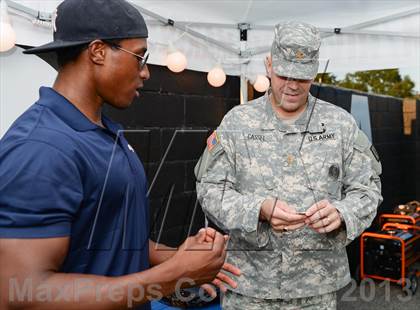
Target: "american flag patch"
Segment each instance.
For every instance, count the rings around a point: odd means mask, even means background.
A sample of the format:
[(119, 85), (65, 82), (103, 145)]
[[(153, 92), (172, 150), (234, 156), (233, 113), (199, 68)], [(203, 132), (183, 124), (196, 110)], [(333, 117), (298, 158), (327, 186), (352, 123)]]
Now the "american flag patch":
[(208, 137), (207, 142), (207, 147), (210, 152), (216, 144), (220, 142), (219, 141), (216, 131), (212, 131), (214, 132)]

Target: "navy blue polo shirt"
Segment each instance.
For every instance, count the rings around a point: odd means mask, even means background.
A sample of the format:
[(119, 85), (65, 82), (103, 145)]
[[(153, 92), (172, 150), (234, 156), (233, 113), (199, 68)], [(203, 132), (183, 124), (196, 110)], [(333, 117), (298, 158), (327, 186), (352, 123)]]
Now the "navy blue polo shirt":
[[(105, 128), (95, 125), (72, 104), (52, 88), (41, 87), (39, 100), (17, 119), (0, 142), (0, 238), (33, 238), (70, 237), (70, 247), (60, 272), (118, 276), (143, 271), (149, 267), (148, 243), (149, 221), (148, 203), (146, 198), (147, 184), (143, 166), (121, 132), (122, 127), (103, 116), (102, 120)], [(148, 303), (144, 308), (149, 309)]]

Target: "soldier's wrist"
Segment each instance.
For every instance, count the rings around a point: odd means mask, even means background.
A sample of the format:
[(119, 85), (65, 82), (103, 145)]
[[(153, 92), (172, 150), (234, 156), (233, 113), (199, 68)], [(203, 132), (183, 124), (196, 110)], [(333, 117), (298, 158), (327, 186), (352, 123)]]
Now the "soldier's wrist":
[(340, 221), (341, 225), (345, 224), (345, 222), (344, 218), (342, 214), (338, 209), (337, 211)]
[(270, 218), (272, 214), (273, 208), (275, 204), (273, 200), (274, 199), (265, 199), (262, 203), (261, 205), (259, 219), (262, 221), (269, 221)]
[(264, 200), (261, 205), (259, 216), (259, 220), (262, 221), (266, 221), (265, 210), (266, 212), (265, 208), (266, 210), (266, 200)]

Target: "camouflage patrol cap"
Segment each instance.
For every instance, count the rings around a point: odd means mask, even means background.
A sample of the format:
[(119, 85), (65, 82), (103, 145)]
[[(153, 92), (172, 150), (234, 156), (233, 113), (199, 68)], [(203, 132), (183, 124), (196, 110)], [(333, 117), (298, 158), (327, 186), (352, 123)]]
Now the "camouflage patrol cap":
[(275, 27), (275, 35), (271, 50), (273, 72), (278, 75), (298, 79), (312, 79), (317, 75), (319, 64), (319, 48), (321, 43), (321, 39), (319, 31), (316, 27), (302, 22), (291, 21), (278, 24)]

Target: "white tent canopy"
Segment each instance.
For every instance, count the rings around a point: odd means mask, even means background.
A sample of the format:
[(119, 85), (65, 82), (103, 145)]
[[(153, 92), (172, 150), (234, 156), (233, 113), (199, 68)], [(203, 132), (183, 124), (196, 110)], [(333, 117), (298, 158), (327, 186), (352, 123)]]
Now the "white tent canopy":
[[(323, 36), (320, 57), (320, 72), (324, 71), (328, 59), (328, 72), (351, 72), (361, 70), (393, 68), (409, 68), (414, 72), (420, 72), (420, 2), (416, 0), (301, 0), (288, 1), (242, 0), (219, 1), (185, 0), (181, 1), (169, 0), (131, 0), (143, 14), (149, 27), (149, 49), (151, 53), (150, 63), (164, 65), (169, 45), (172, 44), (186, 55), (189, 69), (207, 72), (217, 64), (221, 64), (227, 74), (241, 75), (243, 81), (247, 78), (253, 80), (257, 74), (265, 73), (264, 60), (269, 53), (275, 24), (282, 21), (297, 20), (308, 22), (320, 28)], [(0, 54), (0, 137), (15, 119), (36, 98), (39, 85), (50, 85), (54, 78), (56, 72), (36, 57), (24, 55), (16, 48), (8, 52)], [(16, 32), (18, 44), (37, 46), (52, 41), (51, 14), (61, 1), (55, 0), (7, 0), (13, 27)], [(240, 27), (247, 29), (247, 41), (241, 41)], [(167, 24), (169, 20), (173, 21), (173, 26)]]
[[(138, 0), (132, 1), (144, 15), (150, 30), (149, 48), (151, 52), (151, 63), (164, 65), (169, 43), (186, 54), (188, 61), (188, 69), (208, 71), (219, 62), (228, 74), (236, 75), (245, 74), (251, 78), (257, 73), (264, 73), (263, 60), (268, 53), (273, 36), (273, 28), (276, 23), (287, 20), (299, 20), (314, 24), (322, 30), (324, 38), (322, 43), (320, 72), (324, 71), (326, 60), (330, 60), (327, 71), (352, 71), (404, 67), (420, 67), (420, 2), (416, 0), (365, 0), (281, 1), (249, 0), (213, 1), (190, 0), (178, 1)], [(13, 15), (14, 26), (16, 30), (18, 44), (38, 45), (51, 41), (52, 34), (51, 30), (35, 25), (19, 16)], [(61, 1), (51, 0), (9, 1), (9, 6), (13, 8), (16, 3), (44, 14), (45, 19)], [(247, 41), (240, 41), (240, 24), (247, 29)], [(168, 19), (174, 21), (174, 27), (167, 24)]]

